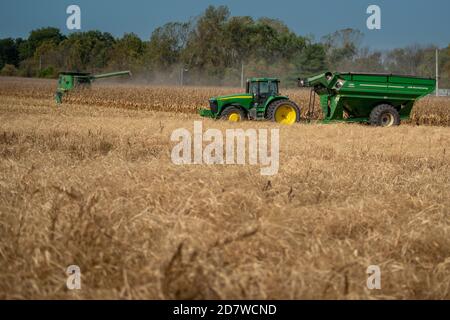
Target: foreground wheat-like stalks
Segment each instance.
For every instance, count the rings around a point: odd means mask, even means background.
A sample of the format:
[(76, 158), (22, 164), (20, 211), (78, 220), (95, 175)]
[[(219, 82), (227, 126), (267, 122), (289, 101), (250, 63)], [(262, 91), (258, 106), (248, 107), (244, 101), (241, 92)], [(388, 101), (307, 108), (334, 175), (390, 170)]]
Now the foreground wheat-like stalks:
[[(201, 165), (175, 166), (170, 159), (172, 131), (181, 127), (192, 130), (194, 120), (201, 120), (193, 111), (207, 96), (235, 91), (231, 89), (197, 88), (102, 87), (69, 96), (71, 101), (57, 109), (52, 100), (52, 82), (11, 80), (7, 83), (1, 78), (0, 88), (0, 299), (59, 299), (205, 299), (371, 299), (450, 299), (450, 130), (444, 120), (448, 107), (439, 108), (440, 100), (427, 99), (419, 104), (413, 123), (438, 124), (442, 126), (403, 126), (385, 129), (361, 125), (326, 125), (302, 124), (283, 128), (268, 122), (245, 122), (238, 125), (203, 119), (203, 129), (254, 128), (280, 128), (280, 169), (278, 175), (268, 178), (260, 175), (258, 166), (213, 166)], [(72, 264), (78, 265), (82, 273), (82, 290), (67, 290), (65, 269)], [(382, 290), (369, 291), (366, 286), (368, 265), (379, 265), (382, 273)], [(420, 118), (420, 111), (433, 109), (436, 117)], [(294, 99), (303, 99), (296, 90), (292, 95)]]

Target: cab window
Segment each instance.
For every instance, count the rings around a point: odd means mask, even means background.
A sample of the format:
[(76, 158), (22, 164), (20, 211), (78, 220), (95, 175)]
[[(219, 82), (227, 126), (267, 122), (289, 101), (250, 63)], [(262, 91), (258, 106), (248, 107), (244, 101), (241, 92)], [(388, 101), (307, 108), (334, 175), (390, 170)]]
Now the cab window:
[(255, 95), (274, 95), (278, 94), (278, 82), (274, 81), (270, 81), (264, 82), (253, 82), (247, 83), (247, 93), (248, 93)]
[(272, 82), (269, 82), (269, 89), (270, 93), (274, 95), (277, 94), (278, 94), (278, 82), (274, 81), (270, 81)]
[(276, 95), (278, 92), (278, 83), (275, 81), (270, 81), (266, 82), (260, 82), (260, 94), (267, 95)]
[(270, 87), (268, 82), (260, 82), (260, 94), (266, 94), (270, 93)]
[(256, 95), (258, 94), (258, 82), (251, 82), (249, 85), (249, 91), (248, 93)]

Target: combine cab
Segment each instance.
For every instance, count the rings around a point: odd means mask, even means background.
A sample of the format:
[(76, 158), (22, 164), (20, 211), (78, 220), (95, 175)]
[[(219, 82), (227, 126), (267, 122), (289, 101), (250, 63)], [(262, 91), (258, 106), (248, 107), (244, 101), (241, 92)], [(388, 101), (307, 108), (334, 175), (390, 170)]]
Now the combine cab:
[(324, 123), (337, 122), (365, 122), (377, 126), (389, 127), (399, 125), (402, 120), (409, 119), (414, 103), (419, 99), (435, 91), (436, 85), (436, 79), (386, 74), (348, 73), (334, 73), (328, 72), (306, 79), (299, 79), (299, 87), (312, 87), (308, 114), (312, 116), (315, 103), (315, 92), (320, 98), (320, 104), (324, 117)]

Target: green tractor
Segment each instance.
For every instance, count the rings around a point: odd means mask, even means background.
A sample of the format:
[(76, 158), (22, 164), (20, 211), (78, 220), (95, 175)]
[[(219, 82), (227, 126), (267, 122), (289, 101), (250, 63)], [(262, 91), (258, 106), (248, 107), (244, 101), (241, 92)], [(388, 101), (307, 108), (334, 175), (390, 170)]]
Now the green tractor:
[(201, 116), (216, 119), (222, 119), (234, 122), (246, 120), (268, 120), (283, 124), (293, 124), (300, 121), (300, 107), (292, 101), (286, 96), (280, 95), (279, 90), (279, 79), (275, 78), (250, 78), (246, 84), (246, 92), (242, 94), (236, 94), (224, 96), (214, 97), (209, 100), (210, 109), (201, 109), (199, 112)]

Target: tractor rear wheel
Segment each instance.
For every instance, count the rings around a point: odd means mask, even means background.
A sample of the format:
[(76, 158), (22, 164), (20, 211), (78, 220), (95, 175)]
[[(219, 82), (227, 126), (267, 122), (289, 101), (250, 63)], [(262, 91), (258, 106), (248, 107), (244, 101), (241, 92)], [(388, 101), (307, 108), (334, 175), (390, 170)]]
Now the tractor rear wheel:
[(370, 124), (373, 126), (389, 127), (396, 126), (400, 125), (400, 116), (397, 110), (391, 105), (384, 104), (378, 106), (373, 109), (370, 115)]
[(266, 118), (272, 121), (283, 124), (290, 125), (300, 121), (300, 109), (293, 101), (287, 100), (279, 100), (270, 104), (267, 109)]
[(243, 110), (237, 107), (231, 106), (229, 107), (228, 107), (223, 111), (221, 115), (221, 119), (226, 120), (232, 122), (237, 122), (244, 121), (246, 118), (246, 116)]

